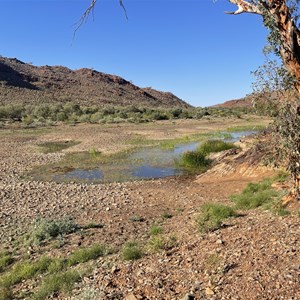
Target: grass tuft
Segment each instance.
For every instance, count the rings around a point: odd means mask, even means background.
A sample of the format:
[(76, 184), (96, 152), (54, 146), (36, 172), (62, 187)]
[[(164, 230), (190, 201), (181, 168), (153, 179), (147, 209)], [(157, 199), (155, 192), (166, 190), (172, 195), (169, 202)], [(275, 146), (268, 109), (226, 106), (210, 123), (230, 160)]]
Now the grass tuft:
[(148, 250), (149, 248), (150, 252), (154, 252), (162, 250), (167, 250), (172, 248), (176, 245), (177, 241), (177, 240), (176, 236), (172, 235), (168, 236), (156, 235), (157, 236), (152, 236), (148, 243)]
[(96, 258), (101, 257), (109, 254), (113, 252), (112, 251), (111, 249), (104, 245), (93, 245), (92, 247), (88, 248), (84, 248), (74, 251), (69, 257), (67, 262), (68, 266), (72, 266), (77, 264), (86, 262), (93, 259), (98, 259)]
[(152, 225), (150, 228), (150, 236), (153, 236), (158, 235), (162, 233), (163, 233), (163, 228), (160, 226), (156, 225)]
[(75, 283), (79, 281), (81, 279), (81, 275), (78, 271), (74, 270), (69, 270), (58, 274), (54, 274), (47, 277), (43, 282), (39, 289), (33, 294), (32, 299), (35, 300), (41, 300), (45, 299), (52, 294), (62, 292), (69, 293), (71, 292), (73, 288)]
[(0, 273), (4, 271), (6, 267), (7, 267), (11, 264), (13, 263), (13, 259), (10, 253), (6, 251), (1, 253), (0, 254)]
[(144, 251), (140, 244), (138, 242), (134, 241), (129, 241), (123, 246), (121, 254), (123, 260), (136, 260), (142, 258), (144, 255)]
[(202, 154), (207, 155), (211, 153), (219, 152), (235, 148), (237, 148), (237, 146), (232, 143), (225, 142), (221, 140), (209, 140), (201, 144), (197, 150), (197, 152), (204, 153)]
[(187, 151), (183, 153), (177, 163), (180, 166), (178, 167), (183, 167), (189, 169), (194, 169), (207, 170), (205, 169), (209, 166), (210, 162), (206, 157), (206, 156), (204, 153), (196, 151)]
[(208, 232), (213, 231), (219, 229), (222, 225), (224, 220), (231, 217), (235, 217), (238, 215), (237, 214), (234, 209), (228, 206), (220, 204), (210, 203), (205, 203), (201, 208), (201, 212), (196, 221), (201, 232)]
[(261, 182), (257, 183), (249, 183), (247, 187), (240, 194), (231, 196), (232, 201), (235, 203), (237, 209), (251, 209), (270, 204), (274, 201), (275, 198), (279, 196), (279, 193), (272, 188), (272, 182), (270, 179), (266, 179)]
[(8, 288), (24, 280), (32, 278), (39, 274), (45, 273), (48, 269), (48, 268), (52, 261), (50, 258), (46, 257), (42, 257), (42, 258), (35, 262), (29, 261), (21, 262), (14, 265), (10, 272), (7, 273), (1, 277), (0, 278), (0, 287)]

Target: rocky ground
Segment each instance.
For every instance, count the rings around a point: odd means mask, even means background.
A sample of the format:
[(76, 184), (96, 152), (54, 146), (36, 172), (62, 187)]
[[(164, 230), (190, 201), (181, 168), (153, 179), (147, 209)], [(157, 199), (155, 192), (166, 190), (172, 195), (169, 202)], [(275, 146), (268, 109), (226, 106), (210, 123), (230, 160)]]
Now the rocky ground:
[[(299, 281), (300, 277), (300, 219), (296, 213), (282, 217), (276, 216), (272, 211), (255, 210), (243, 212), (240, 217), (227, 220), (224, 227), (210, 234), (200, 234), (195, 224), (195, 219), (199, 212), (199, 207), (206, 202), (230, 203), (229, 196), (242, 190), (248, 182), (257, 181), (266, 176), (272, 175), (274, 171), (264, 168), (245, 165), (231, 167), (226, 161), (221, 169), (220, 164), (203, 176), (169, 178), (165, 179), (135, 182), (90, 185), (77, 183), (67, 183), (39, 182), (26, 179), (23, 175), (35, 165), (41, 165), (60, 160), (64, 153), (44, 154), (37, 151), (36, 145), (42, 141), (51, 140), (79, 140), (83, 143), (73, 147), (89, 149), (92, 145), (100, 145), (101, 150), (112, 151), (127, 148), (126, 140), (135, 133), (143, 134), (138, 127), (125, 127), (120, 129), (114, 125), (103, 130), (96, 127), (69, 128), (53, 131), (1, 131), (0, 158), (0, 240), (4, 248), (19, 245), (21, 236), (27, 232), (34, 219), (41, 217), (57, 219), (69, 215), (82, 225), (92, 223), (101, 223), (105, 227), (90, 229), (86, 235), (70, 234), (61, 250), (48, 248), (50, 256), (60, 250), (67, 254), (80, 245), (85, 246), (98, 242), (110, 245), (119, 250), (125, 242), (131, 240), (138, 240), (145, 244), (149, 242), (149, 229), (152, 224), (159, 224), (164, 230), (163, 235), (175, 241), (169, 249), (153, 252), (136, 261), (126, 262), (121, 259), (119, 253), (97, 260), (90, 275), (83, 278), (82, 282), (77, 284), (72, 296), (56, 296), (61, 299), (241, 299), (300, 299)], [(167, 132), (177, 133), (196, 130), (194, 124), (182, 124), (174, 129), (174, 125), (169, 124), (162, 130), (160, 126), (155, 130), (145, 126), (144, 134), (164, 138)], [(29, 253), (33, 257), (37, 257), (40, 253), (32, 248)], [(24, 282), (21, 289), (29, 289), (33, 286)], [(95, 294), (94, 298), (83, 298), (88, 294)], [(134, 222), (134, 217), (141, 217), (142, 221)], [(170, 214), (169, 218), (163, 217), (165, 213)]]

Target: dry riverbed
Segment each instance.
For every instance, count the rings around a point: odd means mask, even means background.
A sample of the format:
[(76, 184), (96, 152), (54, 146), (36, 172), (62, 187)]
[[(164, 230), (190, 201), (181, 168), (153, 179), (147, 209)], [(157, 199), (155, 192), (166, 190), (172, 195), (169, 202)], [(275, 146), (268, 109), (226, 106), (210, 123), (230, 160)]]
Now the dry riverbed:
[[(225, 131), (230, 127), (268, 124), (268, 120), (252, 117), (248, 119), (182, 120), (145, 124), (127, 124), (62, 126), (46, 129), (1, 129), (0, 134), (0, 240), (3, 247), (14, 251), (17, 256), (27, 255), (29, 259), (35, 259), (45, 254), (54, 257), (62, 255), (68, 257), (77, 247), (88, 247), (96, 243), (106, 244), (114, 249), (114, 253), (94, 261), (90, 270), (75, 286), (71, 296), (55, 292), (52, 298), (63, 299), (249, 299), (299, 299), (300, 259), (300, 219), (295, 213), (285, 216), (276, 216), (273, 212), (257, 209), (243, 212), (240, 217), (227, 220), (223, 228), (207, 234), (200, 234), (195, 223), (201, 204), (208, 202), (230, 204), (229, 196), (240, 191), (250, 182), (260, 180), (264, 177), (273, 175), (273, 171), (265, 168), (238, 167), (232, 168), (228, 165), (221, 169), (217, 167), (203, 176), (175, 177), (155, 180), (102, 184), (62, 183), (32, 181), (26, 174), (34, 167), (61, 161), (66, 153), (91, 150), (109, 154), (126, 150), (150, 140), (180, 139), (186, 136), (217, 131)], [(28, 246), (24, 240), (24, 235), (29, 232), (36, 218), (61, 219), (69, 215), (82, 227), (91, 224), (102, 224), (97, 228), (91, 228), (65, 236), (58, 247), (57, 240), (41, 246)], [(147, 254), (138, 260), (124, 261), (119, 252), (125, 243), (134, 240), (148, 247)], [(24, 299), (33, 291), (39, 286), (41, 278), (21, 281), (14, 289), (16, 299)], [(55, 141), (75, 141), (80, 143), (59, 152), (44, 154), (38, 144)], [(161, 250), (151, 250), (150, 228), (154, 225), (161, 228), (160, 237), (169, 243)]]

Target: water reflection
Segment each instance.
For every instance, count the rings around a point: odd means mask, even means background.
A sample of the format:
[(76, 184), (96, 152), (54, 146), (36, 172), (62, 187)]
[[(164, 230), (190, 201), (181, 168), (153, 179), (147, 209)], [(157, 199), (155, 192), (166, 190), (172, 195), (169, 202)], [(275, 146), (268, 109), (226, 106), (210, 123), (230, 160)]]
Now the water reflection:
[[(172, 149), (162, 149), (158, 147), (151, 147), (141, 148), (129, 154), (125, 160), (115, 161), (112, 163), (100, 165), (97, 169), (87, 170), (77, 169), (79, 170), (73, 170), (64, 174), (54, 175), (53, 178), (54, 181), (76, 181), (101, 182), (115, 182), (142, 179), (161, 178), (169, 176), (182, 175), (184, 171), (175, 167), (175, 161), (183, 152), (196, 150), (200, 143), (198, 142), (191, 142), (184, 144), (177, 145)], [(235, 132), (231, 133), (231, 137), (225, 141), (233, 142), (237, 141), (243, 137), (255, 133), (255, 131), (245, 131), (241, 132)]]

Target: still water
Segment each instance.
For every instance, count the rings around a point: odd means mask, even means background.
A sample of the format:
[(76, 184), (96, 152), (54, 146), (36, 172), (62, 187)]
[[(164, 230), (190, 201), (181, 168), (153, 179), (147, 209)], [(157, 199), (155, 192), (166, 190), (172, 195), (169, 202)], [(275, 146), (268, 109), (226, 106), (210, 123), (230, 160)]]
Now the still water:
[[(125, 160), (116, 161), (100, 165), (95, 169), (88, 170), (80, 169), (71, 170), (63, 174), (54, 174), (52, 180), (59, 182), (66, 181), (103, 182), (118, 182), (131, 180), (163, 178), (169, 176), (183, 175), (186, 171), (176, 166), (175, 162), (183, 152), (196, 150), (201, 142), (190, 142), (190, 143), (175, 145), (174, 149), (162, 149), (159, 147), (147, 147), (138, 149), (127, 156)], [(256, 133), (255, 131), (244, 131), (242, 132), (235, 132), (231, 133), (231, 137), (225, 141), (232, 142), (238, 141), (241, 137)]]

